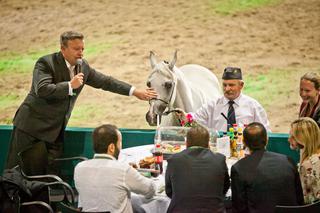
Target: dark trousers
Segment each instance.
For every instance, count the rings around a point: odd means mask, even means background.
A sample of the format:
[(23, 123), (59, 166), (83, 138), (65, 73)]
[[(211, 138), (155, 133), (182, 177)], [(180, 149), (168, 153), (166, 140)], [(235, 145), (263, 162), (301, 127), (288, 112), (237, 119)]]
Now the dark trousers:
[[(49, 142), (43, 141), (32, 136), (26, 133), (15, 127), (14, 128), (12, 134), (5, 168), (10, 169), (18, 165), (21, 165), (20, 159), (22, 158), (23, 162), (24, 171), (29, 175), (52, 174), (58, 174), (58, 169), (56, 163), (54, 163), (53, 159), (61, 157), (63, 152), (63, 129), (55, 142)], [(19, 159), (18, 152), (22, 152), (21, 158)]]

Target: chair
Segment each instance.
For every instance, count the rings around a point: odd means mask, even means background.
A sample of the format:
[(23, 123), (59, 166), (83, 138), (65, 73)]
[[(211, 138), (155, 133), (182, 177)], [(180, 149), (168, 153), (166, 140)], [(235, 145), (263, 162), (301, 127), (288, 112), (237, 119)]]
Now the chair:
[[(46, 154), (40, 155), (38, 153), (46, 153), (46, 147), (44, 143), (39, 142), (18, 153), (19, 165), (21, 173), (26, 179), (31, 180), (38, 180), (50, 182), (54, 182), (52, 184), (48, 184), (49, 188), (49, 199), (48, 203), (52, 204), (54, 208), (60, 200), (61, 201), (66, 198), (72, 201), (71, 203), (74, 204), (77, 200), (78, 195), (77, 191), (74, 186), (73, 173), (74, 173), (73, 169), (79, 161), (88, 160), (84, 157), (74, 157), (62, 158), (54, 159), (59, 172), (59, 176), (51, 174), (46, 174), (45, 168), (48, 163), (48, 158)], [(64, 187), (54, 187), (59, 185), (58, 183)]]
[(59, 176), (50, 174), (47, 174), (46, 167), (48, 164), (48, 158), (46, 154), (39, 154), (42, 153), (46, 153), (47, 151), (45, 143), (38, 142), (18, 153), (19, 165), (24, 176), (32, 176), (34, 177), (40, 175), (48, 175), (57, 182), (62, 180), (72, 185), (73, 183), (73, 167), (80, 161), (87, 160), (87, 158), (81, 156), (73, 157), (61, 158), (53, 159), (59, 169)]
[(36, 206), (38, 209), (39, 207), (39, 212), (47, 212), (54, 213), (54, 212), (50, 205), (45, 202), (41, 201), (32, 201), (28, 202), (24, 202), (20, 204), (20, 212), (25, 212), (27, 211), (34, 212), (34, 210), (26, 210), (27, 207)]
[(88, 158), (81, 156), (75, 156), (73, 157), (67, 157), (54, 159), (54, 160), (57, 164), (57, 166), (59, 169), (59, 177), (61, 177), (63, 181), (67, 182), (70, 185), (74, 188), (74, 168), (79, 162), (83, 161), (88, 160)]
[[(79, 161), (87, 160), (87, 158), (82, 156), (62, 158), (53, 159), (59, 171), (59, 176), (51, 174), (46, 174), (45, 168), (48, 163), (48, 158), (46, 154), (41, 155), (38, 153), (46, 153), (46, 147), (44, 143), (39, 142), (18, 153), (19, 162), (19, 166), (21, 170), (23, 176), (29, 179), (39, 179), (43, 180), (45, 174), (49, 181), (62, 181), (67, 182), (70, 186), (74, 186), (73, 177), (73, 169)], [(76, 191), (74, 188), (74, 194)]]
[(320, 211), (320, 200), (316, 202), (315, 203), (298, 206), (283, 206), (277, 205), (275, 208), (275, 213), (319, 213)]
[[(16, 168), (13, 169), (6, 169), (3, 174), (0, 178), (0, 212), (11, 212), (15, 209), (19, 209), (23, 212), (41, 213), (44, 212), (52, 212), (51, 202), (53, 202), (51, 194), (52, 187), (59, 188), (62, 192), (59, 200), (55, 202), (65, 200), (70, 203), (74, 204), (74, 196), (72, 188), (66, 183), (62, 181), (49, 182), (35, 181), (30, 180), (21, 174), (20, 170)], [(42, 176), (47, 179), (46, 175)]]

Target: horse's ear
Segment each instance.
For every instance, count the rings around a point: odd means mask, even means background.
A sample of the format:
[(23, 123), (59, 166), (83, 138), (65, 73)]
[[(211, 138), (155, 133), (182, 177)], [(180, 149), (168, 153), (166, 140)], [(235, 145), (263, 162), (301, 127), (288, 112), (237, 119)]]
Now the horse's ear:
[(153, 51), (150, 51), (150, 58), (149, 56), (150, 60), (151, 68), (154, 69), (155, 65), (156, 67), (157, 61), (155, 55)]
[(173, 68), (176, 62), (177, 58), (177, 50), (175, 50), (174, 56), (172, 60), (169, 64), (169, 69), (172, 70), (173, 70)]

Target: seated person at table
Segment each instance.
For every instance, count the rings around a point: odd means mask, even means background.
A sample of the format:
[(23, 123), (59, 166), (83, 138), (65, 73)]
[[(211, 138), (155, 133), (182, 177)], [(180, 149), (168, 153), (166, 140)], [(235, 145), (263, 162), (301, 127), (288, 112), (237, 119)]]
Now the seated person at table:
[(303, 75), (300, 80), (300, 97), (301, 97), (303, 101), (300, 107), (299, 117), (309, 117), (315, 120), (316, 121), (318, 126), (320, 127), (320, 74), (310, 72)]
[(122, 135), (115, 125), (103, 125), (93, 130), (93, 146), (95, 154), (93, 159), (81, 162), (76, 166), (74, 174), (75, 186), (79, 193), (79, 207), (82, 207), (82, 211), (93, 212), (109, 211), (113, 213), (122, 212), (133, 212), (130, 197), (130, 190), (138, 194), (143, 194), (147, 198), (151, 198), (155, 193), (156, 188), (152, 180), (144, 177), (128, 164), (117, 161), (118, 156), (122, 146)]
[(294, 121), (291, 125), (289, 140), (290, 144), (296, 144), (292, 146), (300, 148), (300, 154), (301, 152), (300, 161), (300, 177), (303, 190), (304, 199), (305, 203), (311, 203), (320, 200), (320, 132), (319, 128), (314, 120), (305, 116)]
[[(238, 126), (243, 126), (248, 124), (252, 122), (258, 122), (262, 123), (266, 127), (268, 131), (271, 131), (268, 118), (265, 110), (258, 101), (242, 93), (245, 84), (242, 78), (242, 73), (240, 68), (234, 67), (226, 67), (223, 74), (222, 79), (223, 95), (216, 100), (212, 100), (205, 104), (195, 112), (191, 112), (196, 122), (200, 123), (210, 128), (215, 129), (219, 131), (228, 131), (230, 126), (231, 128), (233, 124), (238, 124)], [(179, 108), (177, 114), (181, 120), (186, 121), (186, 113)]]
[(199, 125), (190, 129), (187, 134), (186, 149), (179, 153), (175, 154), (169, 159), (165, 176), (165, 187), (166, 193), (171, 199), (171, 201), (167, 212), (225, 212), (225, 208), (224, 203), (225, 195), (230, 186), (230, 182), (225, 156), (219, 153), (213, 153), (209, 148), (209, 131), (204, 127)]
[(249, 148), (250, 154), (233, 165), (231, 169), (231, 178), (232, 200), (233, 212), (238, 213), (247, 213), (254, 212), (273, 213), (276, 205), (284, 205), (288, 206), (293, 205), (303, 205), (303, 197), (300, 179), (296, 166), (287, 156), (280, 154), (266, 151), (265, 147), (267, 144), (268, 139), (265, 127), (260, 123), (255, 122), (250, 124), (244, 129), (243, 136), (244, 145)]

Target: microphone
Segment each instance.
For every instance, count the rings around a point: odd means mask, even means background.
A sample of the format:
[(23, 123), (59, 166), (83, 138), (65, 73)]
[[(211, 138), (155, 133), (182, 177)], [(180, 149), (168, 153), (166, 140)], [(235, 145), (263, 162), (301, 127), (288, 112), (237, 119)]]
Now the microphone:
[(222, 112), (220, 113), (227, 121), (227, 123), (230, 123), (230, 121), (226, 115)]
[(82, 59), (77, 59), (76, 62), (75, 71), (75, 75), (77, 75), (77, 74), (82, 72), (82, 61), (83, 63)]

